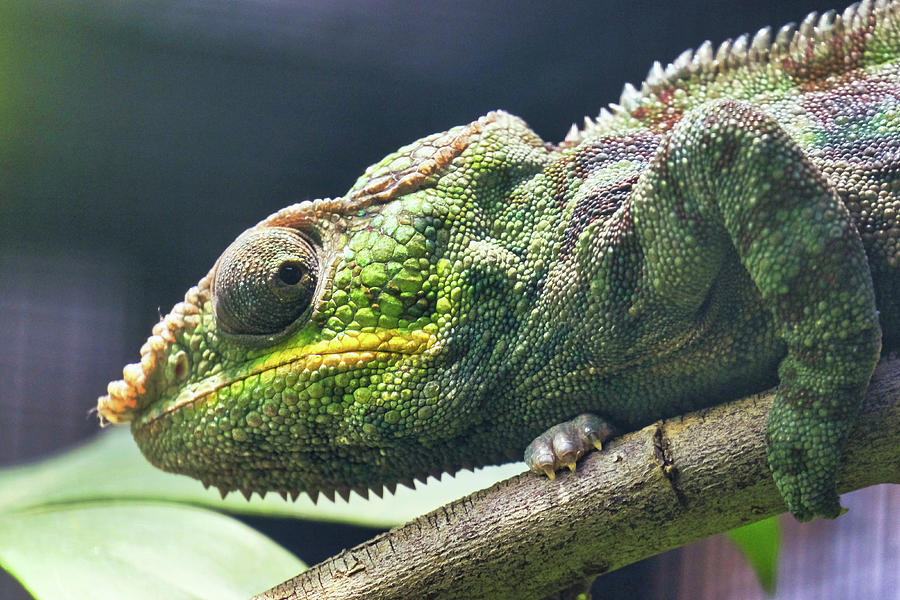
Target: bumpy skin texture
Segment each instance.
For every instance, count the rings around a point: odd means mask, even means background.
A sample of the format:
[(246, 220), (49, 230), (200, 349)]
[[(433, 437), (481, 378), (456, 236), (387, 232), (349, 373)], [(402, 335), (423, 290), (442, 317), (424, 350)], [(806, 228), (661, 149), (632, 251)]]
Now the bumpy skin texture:
[[(621, 102), (558, 145), (545, 144), (521, 120), (501, 112), (413, 143), (371, 167), (345, 196), (289, 206), (244, 233), (156, 328), (134, 363), (99, 401), (99, 413), (110, 422), (128, 421), (147, 459), (163, 469), (191, 475), (222, 489), (293, 494), (375, 489), (427, 473), (518, 458), (531, 440), (534, 468), (551, 472), (581, 454), (571, 440), (597, 446), (613, 427), (618, 431), (779, 384), (768, 426), (769, 466), (790, 511), (799, 519), (838, 516), (835, 469), (882, 346), (896, 348), (900, 335), (900, 7), (880, 1), (805, 20), (801, 25), (688, 52), (665, 70), (655, 64), (640, 93), (627, 85)], [(587, 412), (576, 425), (551, 428)]]

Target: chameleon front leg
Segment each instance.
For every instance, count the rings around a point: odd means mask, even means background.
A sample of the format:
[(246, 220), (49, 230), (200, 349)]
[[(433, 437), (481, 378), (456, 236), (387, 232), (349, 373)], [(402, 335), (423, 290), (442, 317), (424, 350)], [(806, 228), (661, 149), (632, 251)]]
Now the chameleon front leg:
[(654, 300), (686, 314), (701, 307), (729, 253), (735, 253), (757, 287), (765, 307), (773, 312), (778, 335), (784, 340), (788, 353), (779, 366), (780, 385), (767, 422), (768, 461), (776, 484), (789, 509), (800, 522), (819, 516), (834, 519), (841, 511), (835, 488), (835, 476), (844, 443), (853, 423), (880, 352), (880, 334), (870, 272), (862, 243), (845, 207), (825, 177), (774, 119), (746, 104), (726, 99), (705, 105), (686, 115), (669, 134), (633, 192), (634, 225), (645, 255), (645, 287)]

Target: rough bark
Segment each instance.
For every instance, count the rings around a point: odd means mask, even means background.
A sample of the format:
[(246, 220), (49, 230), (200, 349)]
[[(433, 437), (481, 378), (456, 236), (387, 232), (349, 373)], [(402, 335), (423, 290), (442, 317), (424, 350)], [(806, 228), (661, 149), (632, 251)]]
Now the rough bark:
[[(528, 472), (469, 495), (321, 563), (256, 598), (286, 599), (544, 598), (584, 578), (609, 571), (700, 538), (768, 517), (786, 510), (766, 466), (764, 442), (765, 419), (773, 397), (770, 392), (656, 423), (611, 442), (602, 452), (589, 455), (573, 473), (561, 473), (555, 482)], [(900, 483), (900, 358), (882, 360), (872, 381), (860, 419), (848, 443), (837, 485), (842, 493), (881, 483)]]

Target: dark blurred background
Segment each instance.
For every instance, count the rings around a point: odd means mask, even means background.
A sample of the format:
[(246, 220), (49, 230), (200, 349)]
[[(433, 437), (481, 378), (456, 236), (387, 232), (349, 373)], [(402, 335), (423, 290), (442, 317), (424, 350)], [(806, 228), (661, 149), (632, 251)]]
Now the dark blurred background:
[[(114, 0), (1, 0), (0, 5), (0, 466), (37, 459), (96, 434), (97, 420), (87, 413), (109, 380), (119, 378), (156, 321), (202, 276), (237, 233), (279, 208), (299, 200), (343, 194), (367, 165), (418, 137), (472, 120), (491, 109), (503, 108), (524, 118), (545, 139), (558, 142), (571, 124), (617, 98), (625, 80), (639, 84), (653, 60), (672, 61), (684, 48), (802, 19), (809, 10), (833, 8), (821, 0), (573, 2), (460, 0), (453, 2), (345, 2)], [(790, 524), (778, 598), (899, 598), (900, 496), (881, 486), (844, 499), (856, 509), (836, 523)], [(603, 578), (595, 588), (597, 598), (758, 598), (753, 578), (732, 548), (719, 538), (651, 559)], [(371, 531), (339, 526), (253, 521), (310, 563), (372, 536)], [(11, 579), (0, 573), (0, 598), (28, 597)], [(316, 549), (304, 547), (313, 527)]]

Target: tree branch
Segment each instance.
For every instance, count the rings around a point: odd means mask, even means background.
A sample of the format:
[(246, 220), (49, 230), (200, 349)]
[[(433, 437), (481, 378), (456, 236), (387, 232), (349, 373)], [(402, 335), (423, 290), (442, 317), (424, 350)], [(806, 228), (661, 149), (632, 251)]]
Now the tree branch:
[[(371, 599), (442, 598), (542, 598), (589, 576), (604, 573), (689, 542), (785, 511), (766, 464), (764, 436), (766, 414), (774, 396), (768, 393), (656, 423), (612, 441), (602, 452), (589, 454), (574, 473), (562, 473), (555, 481), (527, 472), (453, 502), (327, 560), (256, 598), (273, 600), (366, 598)], [(841, 493), (881, 483), (900, 483), (900, 358), (883, 359), (872, 381), (860, 420), (849, 441), (838, 479)]]

